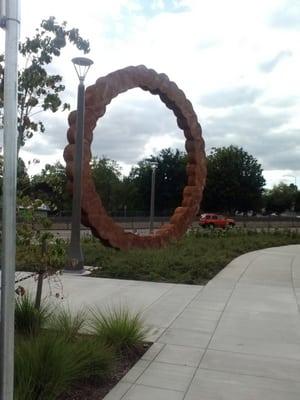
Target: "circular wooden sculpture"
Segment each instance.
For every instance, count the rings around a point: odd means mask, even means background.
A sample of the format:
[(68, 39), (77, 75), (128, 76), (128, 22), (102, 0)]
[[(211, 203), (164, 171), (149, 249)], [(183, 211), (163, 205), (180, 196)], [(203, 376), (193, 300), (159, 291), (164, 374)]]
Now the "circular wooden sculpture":
[[(191, 103), (185, 96), (182, 90), (164, 74), (159, 74), (153, 70), (142, 66), (131, 66), (111, 73), (104, 77), (99, 78), (94, 85), (90, 86), (86, 89), (85, 107), (83, 173), (82, 194), (82, 223), (91, 228), (93, 235), (97, 237), (105, 244), (119, 249), (160, 247), (165, 245), (170, 241), (178, 238), (183, 235), (193, 220), (199, 208), (206, 177), (206, 165), (204, 149), (204, 143), (201, 133), (201, 128)], [(177, 207), (169, 222), (161, 226), (153, 235), (141, 236), (126, 232), (108, 216), (99, 196), (96, 192), (89, 163), (91, 159), (91, 144), (93, 137), (93, 131), (98, 121), (105, 113), (106, 107), (114, 97), (130, 89), (138, 87), (159, 96), (162, 101), (176, 116), (178, 126), (183, 130), (186, 140), (185, 145), (188, 157), (187, 170), (187, 184), (184, 189), (181, 206)], [(69, 143), (64, 150), (69, 189), (72, 190), (75, 150), (76, 126), (76, 110), (69, 114), (69, 127), (67, 135)]]

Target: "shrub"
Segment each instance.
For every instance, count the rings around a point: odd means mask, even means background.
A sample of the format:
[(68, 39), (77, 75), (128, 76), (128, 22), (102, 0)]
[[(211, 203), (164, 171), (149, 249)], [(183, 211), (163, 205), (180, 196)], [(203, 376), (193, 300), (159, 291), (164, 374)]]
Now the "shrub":
[(121, 308), (107, 309), (105, 312), (98, 308), (91, 310), (91, 317), (90, 324), (93, 335), (94, 334), (98, 337), (101, 342), (108, 346), (111, 346), (115, 348), (117, 352), (129, 352), (135, 349), (145, 341), (147, 330), (144, 326), (143, 322), (139, 313), (135, 314), (131, 314), (128, 309), (120, 307)]
[(103, 379), (109, 376), (113, 370), (115, 363), (116, 359), (114, 350), (105, 345), (95, 338), (91, 337), (81, 337), (74, 344), (74, 350), (77, 354), (76, 357), (82, 366), (81, 371), (81, 378), (97, 378)]
[(77, 311), (79, 312), (74, 313), (69, 309), (63, 308), (52, 314), (49, 324), (49, 328), (65, 338), (65, 340), (70, 341), (75, 340), (79, 333), (84, 328), (85, 324), (86, 316), (86, 312), (83, 310)]
[(25, 335), (36, 335), (41, 329), (51, 314), (51, 310), (49, 304), (45, 303), (41, 305), (39, 309), (35, 308), (35, 304), (33, 298), (29, 294), (25, 294), (25, 295), (16, 299), (15, 310), (15, 328), (17, 333)]
[(15, 377), (15, 396), (16, 400), (54, 400), (60, 393), (69, 388), (73, 380), (78, 378), (80, 367), (74, 357), (72, 346), (64, 341), (54, 336), (43, 335), (32, 340), (21, 341), (16, 348), (15, 364), (16, 368)]
[(67, 341), (55, 335), (47, 333), (36, 338), (23, 339), (17, 343), (15, 355), (15, 400), (55, 400), (62, 393), (70, 389), (72, 385), (83, 379), (96, 376), (104, 378), (111, 370), (114, 357), (111, 351), (96, 342), (86, 338), (81, 338), (74, 342)]

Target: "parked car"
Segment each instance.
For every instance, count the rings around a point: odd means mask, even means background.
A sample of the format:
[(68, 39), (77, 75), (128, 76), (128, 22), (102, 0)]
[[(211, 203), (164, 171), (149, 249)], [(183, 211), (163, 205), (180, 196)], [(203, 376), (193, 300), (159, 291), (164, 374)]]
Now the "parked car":
[(203, 227), (204, 228), (208, 227), (209, 228), (223, 228), (223, 229), (227, 228), (231, 228), (235, 226), (235, 220), (231, 218), (228, 218), (224, 216), (216, 214), (210, 213), (205, 213), (207, 214), (202, 214), (199, 221), (199, 225)]

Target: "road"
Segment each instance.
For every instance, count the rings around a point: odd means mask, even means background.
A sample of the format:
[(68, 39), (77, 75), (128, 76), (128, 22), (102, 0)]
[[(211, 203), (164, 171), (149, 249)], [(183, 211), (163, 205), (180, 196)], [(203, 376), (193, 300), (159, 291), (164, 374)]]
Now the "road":
[[(256, 231), (267, 230), (274, 231), (275, 229), (284, 230), (288, 229), (294, 231), (300, 232), (300, 226), (283, 225), (279, 225), (271, 224), (273, 225), (263, 224), (248, 224), (245, 226), (239, 222), (236, 227), (240, 229), (244, 228), (245, 229), (258, 230)], [(61, 238), (65, 240), (69, 240), (71, 235), (71, 229), (53, 229), (49, 231), (54, 234), (55, 237)], [(124, 229), (127, 231), (136, 233), (140, 235), (149, 235), (149, 228), (143, 227), (133, 229)], [(91, 230), (84, 228), (81, 231), (81, 238), (83, 238), (91, 236)], [(207, 230), (199, 227), (203, 232), (209, 232), (208, 228)], [(198, 224), (193, 224), (192, 228), (198, 228)]]

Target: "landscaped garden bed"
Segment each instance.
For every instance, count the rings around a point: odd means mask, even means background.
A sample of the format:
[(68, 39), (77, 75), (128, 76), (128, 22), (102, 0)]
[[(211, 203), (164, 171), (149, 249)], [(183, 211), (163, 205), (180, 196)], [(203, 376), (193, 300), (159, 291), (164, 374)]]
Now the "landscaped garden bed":
[[(99, 268), (93, 272), (92, 276), (109, 278), (192, 284), (205, 284), (230, 262), (236, 257), (248, 252), (265, 248), (295, 244), (300, 244), (300, 233), (295, 230), (252, 230), (235, 228), (231, 230), (205, 230), (201, 228), (189, 232), (180, 240), (160, 249), (152, 249), (121, 251), (103, 246), (98, 239), (88, 236), (82, 242), (85, 264)], [(57, 265), (55, 269), (59, 269), (64, 262), (68, 244), (60, 239), (48, 244), (46, 265)], [(40, 259), (34, 254), (40, 252), (40, 245), (31, 244), (30, 252), (26, 243), (19, 246), (18, 251), (20, 255), (18, 269), (29, 271), (37, 271), (37, 266), (32, 265), (32, 259), (36, 257), (39, 263)]]
[(58, 400), (102, 400), (106, 395), (126, 374), (132, 367), (143, 355), (147, 351), (152, 344), (146, 342), (138, 348), (134, 352), (130, 354), (126, 354), (118, 358), (115, 367), (114, 372), (104, 380), (105, 379), (87, 379), (80, 381), (73, 385), (71, 389), (59, 397)]
[(243, 229), (222, 230), (218, 229), (208, 231), (201, 229), (186, 233), (184, 238), (162, 249), (154, 249), (120, 251), (104, 247), (95, 239), (87, 239), (83, 244), (86, 264), (100, 267), (92, 275), (98, 277), (166, 282), (203, 285), (212, 278), (231, 261), (236, 257), (248, 252), (265, 248), (294, 244), (300, 244), (300, 235), (297, 231), (285, 230), (258, 230), (258, 231)]
[(61, 308), (52, 309), (51, 303), (43, 304), (37, 309), (32, 298), (27, 294), (22, 297), (17, 297), (15, 318), (16, 338), (15, 363), (15, 390), (14, 399), (19, 400), (101, 400), (151, 345), (145, 342), (146, 331), (139, 315), (133, 315), (126, 309), (122, 308), (103, 311), (95, 309), (73, 313), (69, 310)]
[[(36, 301), (26, 295), (17, 297), (16, 311), (15, 400), (100, 400), (118, 382), (149, 347), (149, 343), (145, 343), (146, 333), (139, 315), (132, 315), (125, 309), (103, 311), (93, 308), (73, 314), (70, 310), (55, 308), (42, 304), (37, 306)], [(211, 279), (234, 258), (250, 251), (266, 248), (300, 243), (300, 234), (295, 231), (259, 231), (234, 229), (229, 231), (216, 229), (211, 231), (196, 230), (187, 233), (183, 239), (170, 245), (164, 249), (120, 251), (105, 247), (92, 237), (84, 239), (82, 245), (86, 264), (98, 267), (93, 276), (111, 278), (197, 284), (204, 284)], [(31, 241), (30, 248), (25, 240), (18, 244), (19, 257), (21, 269), (37, 271), (38, 267), (43, 266), (40, 273), (55, 271), (63, 262), (68, 244), (62, 241), (58, 242), (49, 237), (45, 253), (43, 242)], [(36, 264), (32, 264), (32, 259), (37, 260)]]

